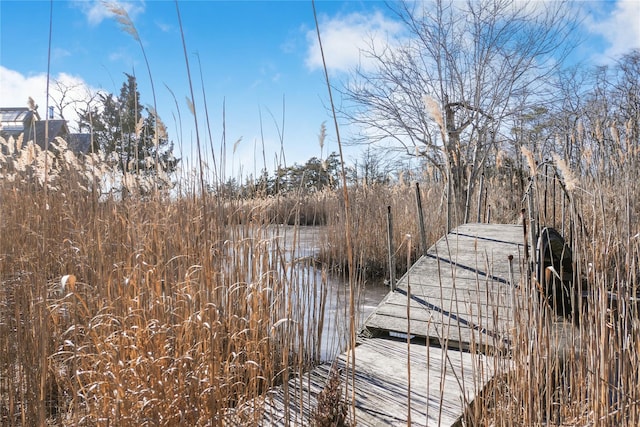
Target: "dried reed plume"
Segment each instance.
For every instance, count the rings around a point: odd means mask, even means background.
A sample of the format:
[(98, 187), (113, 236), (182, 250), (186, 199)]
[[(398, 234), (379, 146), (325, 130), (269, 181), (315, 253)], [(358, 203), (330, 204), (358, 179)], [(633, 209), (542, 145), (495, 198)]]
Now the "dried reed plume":
[(326, 124), (324, 121), (321, 125), (320, 132), (318, 136), (318, 140), (321, 152), (321, 156), (322, 158), (323, 149), (325, 144), (326, 134)]
[(440, 129), (443, 141), (446, 141), (446, 134), (447, 136), (443, 115), (438, 102), (430, 96), (423, 96), (423, 101), (427, 112), (436, 123)]
[(621, 147), (621, 142), (616, 122), (614, 120), (611, 124), (610, 129), (610, 133), (611, 131), (612, 138), (617, 147)]
[(524, 155), (526, 160), (529, 167), (531, 176), (535, 176), (537, 173), (537, 165), (532, 152), (527, 148), (523, 146), (522, 145), (521, 150), (522, 154)]
[(562, 175), (564, 181), (565, 187), (568, 191), (572, 191), (578, 186), (578, 181), (574, 174), (570, 168), (567, 164), (558, 154), (552, 152), (552, 156), (557, 168), (559, 169)]
[(604, 134), (602, 128), (602, 126), (600, 120), (597, 120), (595, 125), (594, 134), (596, 141), (600, 142), (604, 141)]
[(504, 161), (506, 157), (506, 154), (504, 150), (500, 149), (498, 149), (495, 162), (496, 162), (496, 167), (499, 168), (503, 166)]
[(139, 35), (135, 26), (129, 16), (128, 12), (121, 6), (115, 2), (103, 1), (104, 6), (114, 17), (121, 26), (122, 30), (133, 37), (136, 41), (141, 42)]

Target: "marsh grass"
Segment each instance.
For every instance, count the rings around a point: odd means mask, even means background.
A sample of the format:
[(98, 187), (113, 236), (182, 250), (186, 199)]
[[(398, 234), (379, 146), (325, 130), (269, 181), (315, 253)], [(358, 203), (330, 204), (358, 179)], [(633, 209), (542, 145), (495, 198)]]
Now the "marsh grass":
[[(638, 279), (640, 247), (637, 220), (639, 194), (637, 192), (638, 156), (630, 151), (626, 156), (612, 155), (607, 162), (589, 160), (571, 165), (559, 156), (555, 156), (552, 163), (535, 160), (535, 153), (525, 153), (529, 157), (530, 171), (534, 177), (533, 192), (534, 221), (542, 226), (554, 226), (563, 233), (573, 252), (574, 273), (572, 291), (575, 316), (572, 321), (561, 321), (540, 298), (535, 274), (522, 265), (526, 280), (518, 291), (521, 304), (514, 313), (514, 344), (511, 356), (513, 364), (496, 377), (475, 405), (476, 413), (468, 422), (472, 425), (615, 425), (634, 426), (640, 422), (640, 364), (640, 313)], [(611, 175), (611, 166), (618, 171), (615, 178)]]
[[(80, 160), (71, 155), (64, 141), (57, 140), (48, 153), (21, 139), (0, 142), (0, 420), (2, 425), (252, 425), (264, 419), (260, 402), (266, 390), (299, 376), (319, 360), (327, 295), (326, 278), (330, 272), (344, 273), (350, 292), (341, 321), (351, 344), (355, 343), (354, 294), (364, 279), (388, 276), (386, 209), (390, 205), (395, 217), (393, 242), (399, 275), (419, 256), (418, 245), (402, 245), (404, 235), (419, 236), (413, 188), (401, 182), (391, 186), (342, 186), (340, 191), (247, 200), (208, 193), (204, 165), (194, 171), (199, 179), (181, 175), (173, 192), (155, 158), (157, 177), (115, 173), (117, 160), (98, 152)], [(473, 406), (466, 421), (469, 425), (639, 425), (640, 417), (640, 328), (637, 278), (640, 259), (638, 173), (640, 165), (637, 149), (627, 143), (633, 138), (612, 126), (609, 152), (605, 152), (602, 126), (595, 131), (597, 142), (572, 164), (555, 157), (555, 169), (527, 154), (533, 180), (535, 223), (558, 227), (573, 248), (575, 270), (574, 287), (580, 319), (575, 329), (562, 327), (538, 299), (534, 277), (518, 290), (522, 303), (513, 313), (514, 346), (508, 358), (496, 358), (495, 377)], [(523, 172), (509, 164), (487, 168), (484, 193), (470, 198), (479, 220), (516, 223), (528, 182)], [(328, 228), (318, 255), (320, 273), (314, 259), (296, 256), (296, 228), (289, 247), (269, 230), (280, 224), (323, 224)], [(446, 232), (444, 182), (424, 177), (423, 196), (428, 246)], [(203, 164), (191, 75), (189, 107), (195, 122), (199, 165)], [(140, 37), (126, 14), (120, 22), (140, 45), (153, 84), (150, 68)], [(328, 384), (326, 405), (339, 400), (336, 384)], [(190, 65), (182, 29), (186, 68)], [(337, 417), (343, 421), (344, 407), (339, 406)], [(221, 158), (219, 178), (223, 175), (225, 158)], [(521, 265), (524, 277), (528, 277), (528, 265)], [(126, 198), (114, 189), (126, 189)]]
[[(353, 233), (352, 242), (356, 254), (355, 267), (360, 277), (372, 281), (389, 278), (389, 268), (387, 242), (388, 219), (387, 214), (388, 206), (393, 213), (393, 255), (396, 267), (395, 275), (399, 277), (408, 269), (407, 260), (412, 263), (420, 256), (422, 249), (419, 245), (412, 245), (407, 258), (407, 245), (402, 245), (405, 235), (420, 236), (415, 191), (411, 185), (403, 183), (392, 185), (355, 186), (351, 190), (353, 205), (351, 213)], [(341, 210), (341, 200), (333, 198), (326, 202), (327, 216), (327, 241), (322, 247), (319, 259), (338, 271), (349, 269), (345, 262), (346, 242), (344, 232), (345, 218)], [(447, 220), (437, 213), (442, 194), (440, 186), (436, 183), (432, 183), (422, 190), (423, 208), (425, 212), (425, 226), (427, 234), (427, 246), (433, 244), (444, 232)]]
[[(126, 200), (111, 191), (100, 191), (95, 182), (106, 182), (93, 161), (71, 162), (60, 141), (46, 182), (39, 179), (37, 150), (5, 156), (3, 173), (11, 177), (0, 184), (0, 346), (0, 416), (4, 425), (37, 425), (43, 412), (49, 423), (62, 425), (151, 424), (254, 424), (264, 419), (259, 403), (266, 390), (300, 376), (320, 360), (323, 342), (334, 340), (337, 350), (349, 339), (322, 336), (328, 297), (327, 279), (331, 272), (346, 272), (343, 205), (340, 194), (328, 191), (302, 197), (220, 198), (209, 195), (205, 204), (192, 192), (146, 195), (146, 187), (132, 187)], [(496, 361), (495, 377), (467, 413), (469, 425), (636, 425), (640, 422), (638, 284), (637, 188), (629, 184), (636, 179), (635, 158), (629, 158), (615, 179), (598, 167), (570, 170), (568, 164), (538, 165), (534, 203), (540, 224), (552, 224), (563, 231), (574, 252), (576, 301), (581, 318), (571, 327), (563, 326), (539, 299), (534, 278), (515, 291), (520, 302), (513, 314), (513, 345), (508, 361)], [(418, 236), (414, 188), (400, 183), (392, 187), (351, 186), (353, 243), (358, 283), (387, 275), (386, 207), (391, 205), (395, 218), (395, 243), (398, 274), (419, 255), (418, 245), (403, 245), (406, 235)], [(522, 201), (517, 180), (498, 170), (487, 176), (486, 196), (472, 198), (494, 208), (492, 222), (515, 222)], [(318, 256), (300, 253), (299, 224), (289, 228), (290, 244), (277, 237), (280, 220), (300, 224), (306, 215), (324, 219)], [(442, 184), (436, 181), (422, 185), (429, 245), (444, 233), (447, 219), (435, 214), (442, 205)], [(344, 299), (342, 312), (334, 320), (345, 335), (349, 313)], [(43, 185), (49, 185), (48, 203), (43, 199)], [(527, 276), (527, 265), (515, 265)], [(203, 217), (209, 217), (205, 233)]]
[[(309, 273), (316, 270), (310, 258), (297, 256), (296, 247), (282, 240), (256, 210), (243, 214), (234, 201), (209, 200), (210, 211), (202, 212), (202, 203), (191, 197), (178, 197), (157, 193), (152, 199), (130, 193), (126, 200), (107, 196), (95, 200), (91, 192), (77, 189), (75, 175), (51, 181), (49, 202), (44, 204), (43, 185), (27, 171), (21, 176), (18, 171), (13, 183), (3, 179), (0, 189), (0, 284), (0, 343), (5, 350), (0, 355), (0, 420), (7, 425), (39, 425), (43, 406), (49, 422), (64, 425), (150, 424), (159, 425), (191, 425), (220, 424), (237, 407), (317, 362), (327, 276)], [(210, 220), (207, 234), (203, 224), (205, 215)], [(295, 227), (289, 234), (295, 242)], [(40, 288), (46, 299), (38, 298)]]

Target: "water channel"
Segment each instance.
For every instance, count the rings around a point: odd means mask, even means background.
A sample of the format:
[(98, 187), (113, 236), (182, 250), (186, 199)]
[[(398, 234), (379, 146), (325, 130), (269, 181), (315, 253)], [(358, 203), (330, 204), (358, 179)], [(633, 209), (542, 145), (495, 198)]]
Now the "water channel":
[[(322, 267), (316, 266), (311, 262), (305, 267), (314, 270), (303, 273), (309, 277), (309, 282), (315, 281), (323, 284), (326, 291), (326, 306), (324, 312), (321, 351), (321, 360), (325, 361), (334, 359), (337, 354), (344, 350), (349, 335), (350, 291), (348, 280), (341, 275), (333, 275), (322, 271)], [(316, 256), (321, 247), (326, 229), (321, 226), (306, 226), (302, 227), (284, 226), (272, 226), (268, 233), (283, 243), (286, 249), (288, 258), (307, 259), (311, 260)], [(374, 310), (390, 289), (381, 280), (355, 284), (354, 298), (356, 310), (356, 329), (360, 328), (364, 321)]]

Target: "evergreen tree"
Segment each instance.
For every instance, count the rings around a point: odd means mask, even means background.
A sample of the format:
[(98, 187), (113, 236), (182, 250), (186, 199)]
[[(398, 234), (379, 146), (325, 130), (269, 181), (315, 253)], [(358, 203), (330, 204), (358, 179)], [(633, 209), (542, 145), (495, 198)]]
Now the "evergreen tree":
[(174, 172), (178, 161), (172, 155), (172, 145), (169, 141), (164, 125), (159, 120), (157, 128), (158, 134), (156, 139), (156, 123), (157, 117), (155, 113), (142, 106), (135, 76), (125, 73), (127, 79), (123, 84), (117, 98), (112, 94), (100, 94), (99, 106), (90, 111), (83, 112), (80, 119), (80, 127), (92, 130), (94, 138), (94, 149), (101, 149), (106, 153), (117, 153), (119, 169), (123, 172), (139, 174), (156, 174), (156, 161), (161, 171), (169, 173)]

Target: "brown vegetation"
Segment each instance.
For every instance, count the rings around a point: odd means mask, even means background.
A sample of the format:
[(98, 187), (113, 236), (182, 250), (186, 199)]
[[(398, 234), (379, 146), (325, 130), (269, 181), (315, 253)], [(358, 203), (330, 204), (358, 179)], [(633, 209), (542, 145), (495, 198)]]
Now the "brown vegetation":
[[(3, 181), (0, 188), (0, 348), (0, 423), (4, 425), (38, 425), (45, 419), (63, 425), (131, 425), (145, 423), (160, 425), (200, 425), (221, 422), (230, 410), (313, 363), (319, 348), (318, 320), (322, 318), (324, 276), (308, 274), (310, 260), (296, 258), (295, 251), (277, 238), (261, 215), (243, 216), (241, 228), (228, 220), (239, 216), (234, 204), (209, 199), (203, 212), (201, 202), (189, 197), (174, 198), (157, 194), (154, 198), (96, 199), (88, 192), (73, 189), (63, 177), (46, 193), (41, 185), (22, 176), (12, 182)], [(319, 289), (311, 295), (301, 289)], [(208, 219), (208, 231), (203, 226), (205, 215)]]
[[(3, 424), (28, 425), (43, 419), (62, 425), (134, 424), (148, 422), (161, 425), (221, 423), (225, 419), (252, 425), (260, 415), (260, 410), (233, 412), (271, 387), (308, 368), (318, 360), (325, 296), (323, 275), (301, 273), (312, 260), (298, 258), (269, 230), (283, 218), (300, 218), (300, 212), (325, 218), (326, 225), (315, 266), (338, 271), (345, 267), (344, 214), (340, 195), (330, 190), (297, 199), (281, 196), (248, 200), (159, 195), (139, 197), (132, 193), (124, 201), (108, 195), (100, 198), (77, 182), (83, 174), (57, 174), (45, 195), (43, 184), (25, 167), (23, 179), (5, 180), (0, 187), (2, 231), (0, 235), (0, 343), (5, 350), (0, 355), (0, 414)], [(516, 336), (512, 358), (473, 407), (470, 423), (503, 425), (544, 423), (636, 425), (640, 418), (638, 386), (640, 339), (637, 300), (638, 246), (636, 176), (638, 170), (636, 157), (628, 155), (614, 177), (600, 165), (586, 164), (582, 170), (557, 162), (546, 165), (538, 159), (533, 200), (539, 223), (557, 227), (568, 239), (574, 253), (578, 301), (581, 319), (577, 333), (557, 327), (545, 305), (527, 305), (514, 315)], [(401, 184), (351, 187), (354, 248), (359, 277), (387, 276), (386, 207), (391, 205), (395, 223), (394, 244), (397, 260), (406, 259), (405, 234), (418, 235), (414, 186)], [(472, 209), (485, 221), (492, 205), (492, 222), (516, 222), (522, 202), (518, 175), (503, 166), (487, 172), (484, 195), (474, 198)], [(441, 183), (424, 177), (422, 195), (430, 244), (445, 231)], [(410, 260), (419, 254), (414, 247)]]
[[(363, 185), (354, 181), (341, 189), (246, 200), (234, 196), (215, 197), (208, 192), (202, 167), (199, 182), (182, 176), (175, 191), (167, 190), (169, 177), (133, 175), (114, 176), (109, 157), (94, 153), (81, 161), (67, 156), (64, 141), (56, 141), (55, 156), (30, 144), (0, 140), (0, 373), (0, 425), (219, 425), (225, 423), (257, 424), (262, 415), (257, 399), (269, 388), (305, 371), (318, 360), (329, 269), (345, 271), (351, 246), (358, 278), (387, 276), (386, 208), (391, 205), (395, 223), (392, 247), (398, 260), (414, 260), (420, 252), (403, 253), (406, 234), (419, 236), (413, 187), (404, 183)], [(437, 135), (417, 127), (427, 151), (414, 150), (416, 156), (432, 157), (431, 165), (441, 172), (421, 177), (428, 245), (447, 231), (448, 225), (469, 217), (492, 222), (515, 222), (522, 207), (533, 213), (529, 226), (549, 225), (560, 229), (574, 251), (574, 290), (580, 321), (577, 331), (560, 328), (545, 305), (536, 303), (534, 277), (522, 289), (528, 302), (513, 313), (515, 347), (497, 368), (498, 374), (469, 412), (468, 425), (639, 425), (640, 417), (640, 330), (638, 272), (640, 268), (638, 110), (638, 52), (632, 52), (618, 62), (619, 81), (608, 80), (606, 67), (597, 71), (592, 93), (583, 95), (573, 79), (558, 78), (558, 90), (568, 104), (527, 110), (504, 109), (504, 122), (487, 124), (468, 135), (458, 132), (443, 159)], [(318, 223), (316, 218), (328, 228), (319, 255), (323, 275), (310, 274), (312, 260), (296, 257), (295, 231), (291, 250), (271, 233), (269, 225)], [(339, 384), (329, 381), (324, 405), (340, 401)], [(508, 89), (492, 98), (479, 91), (476, 96), (500, 105), (512, 95)], [(425, 80), (429, 70), (416, 70), (415, 80), (441, 85), (444, 75)], [(531, 178), (526, 175), (520, 148), (525, 148)], [(420, 100), (430, 91), (418, 87), (410, 94)], [(422, 122), (424, 104), (419, 101), (416, 117)], [(441, 107), (454, 108), (443, 92)], [(336, 416), (342, 423), (344, 412), (339, 402)], [(389, 123), (377, 120), (387, 136)], [(141, 41), (127, 19), (128, 32)], [(499, 78), (492, 69), (490, 88)], [(504, 132), (504, 144), (493, 136)], [(451, 176), (452, 160), (459, 178)], [(459, 156), (463, 142), (466, 160)], [(527, 28), (528, 20), (514, 21)], [(426, 46), (441, 49), (440, 42)]]

